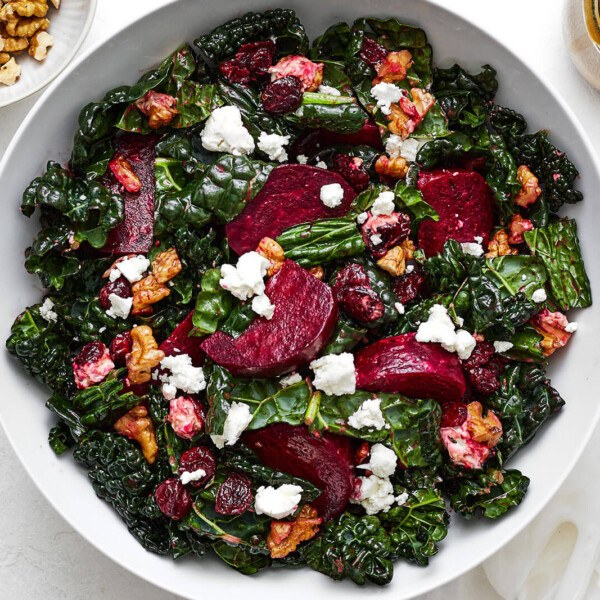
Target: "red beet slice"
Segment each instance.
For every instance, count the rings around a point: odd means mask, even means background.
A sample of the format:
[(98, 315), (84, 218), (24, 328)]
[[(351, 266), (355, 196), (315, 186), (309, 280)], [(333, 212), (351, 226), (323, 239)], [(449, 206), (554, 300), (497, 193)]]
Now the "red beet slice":
[(347, 437), (325, 434), (319, 438), (311, 435), (305, 426), (293, 426), (281, 423), (269, 426), (260, 430), (246, 432), (241, 440), (258, 455), (262, 463), (272, 468), (309, 481), (324, 491), (312, 504), (317, 510), (319, 516), (326, 520), (335, 518), (344, 510), (351, 496), (354, 478), (353, 447)]
[(458, 169), (454, 170), (439, 170), (420, 173), (418, 188), (422, 193), (424, 198), (439, 214), (439, 222), (428, 219), (422, 222), (419, 228), (418, 243), (428, 257), (440, 253), (443, 249), (445, 241), (451, 238), (461, 243), (474, 242), (477, 235), (483, 238), (482, 244), (485, 249), (490, 238), (490, 233), (493, 226), (493, 195), (484, 178), (477, 172)]
[[(346, 215), (356, 194), (350, 185), (338, 173), (305, 165), (284, 165), (274, 168), (265, 185), (255, 198), (247, 204), (242, 213), (226, 226), (226, 234), (231, 248), (240, 255), (246, 252), (255, 250), (263, 237), (269, 237), (274, 239), (286, 229), (295, 225), (320, 219), (338, 217)], [(339, 183), (345, 192), (341, 204), (333, 209), (324, 205), (320, 198), (321, 186)]]
[(272, 319), (258, 318), (236, 339), (219, 331), (203, 341), (201, 347), (213, 361), (229, 370), (236, 377), (271, 377), (293, 371), (314, 359), (330, 339), (338, 318), (338, 307), (331, 287), (316, 278), (291, 260), (286, 260), (279, 272), (267, 282), (265, 292), (275, 309)]
[(165, 356), (172, 356), (180, 354), (187, 354), (191, 357), (193, 365), (197, 367), (204, 365), (205, 353), (201, 348), (202, 338), (194, 336), (188, 336), (193, 327), (193, 315), (194, 311), (191, 311), (183, 321), (176, 327), (168, 338), (160, 344), (159, 349), (165, 353)]
[(125, 198), (125, 220), (110, 231), (107, 242), (102, 250), (113, 254), (146, 253), (151, 249), (153, 238), (155, 182), (155, 146), (157, 139), (154, 135), (143, 135), (132, 133), (127, 133), (114, 139), (115, 155), (121, 154), (130, 165), (142, 184), (139, 192), (128, 192), (118, 180), (109, 168), (101, 181), (112, 193), (119, 193)]
[(462, 371), (460, 361), (456, 355), (445, 350), (438, 344), (417, 342), (414, 333), (383, 339), (359, 351), (355, 356), (355, 365), (357, 384), (357, 389), (378, 392), (400, 393), (412, 398), (432, 398), (441, 402), (460, 400), (464, 393), (466, 385)]

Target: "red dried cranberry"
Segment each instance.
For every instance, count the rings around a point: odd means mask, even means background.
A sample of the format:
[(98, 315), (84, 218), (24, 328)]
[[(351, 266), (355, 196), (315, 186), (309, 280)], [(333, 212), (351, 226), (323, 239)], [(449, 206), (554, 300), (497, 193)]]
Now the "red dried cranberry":
[(500, 386), (498, 378), (489, 369), (482, 367), (477, 367), (468, 371), (470, 381), (474, 389), (480, 393), (486, 395), (490, 394), (497, 390)]
[(381, 62), (387, 57), (388, 51), (382, 44), (380, 44), (370, 37), (364, 36), (358, 55), (363, 61), (372, 66), (374, 66)]
[(394, 279), (393, 287), (396, 294), (403, 305), (413, 300), (418, 296), (420, 291), (426, 280), (425, 276), (415, 268), (411, 273), (406, 273)]
[(489, 360), (485, 367), (497, 377), (503, 372), (505, 364), (506, 364), (507, 360), (500, 356), (496, 354)]
[(105, 310), (111, 308), (111, 303), (109, 299), (110, 294), (114, 294), (122, 298), (127, 298), (132, 297), (132, 288), (128, 280), (123, 277), (119, 277), (117, 280), (108, 282), (100, 290), (99, 294), (101, 307)]
[(264, 109), (268, 112), (274, 114), (284, 114), (295, 111), (301, 105), (303, 96), (303, 84), (299, 77), (292, 76), (287, 76), (269, 83), (265, 88), (262, 94), (262, 101)]
[(495, 354), (495, 350), (493, 344), (487, 341), (477, 343), (470, 356), (468, 359), (463, 361), (463, 367), (467, 369), (471, 369), (485, 365)]
[(216, 462), (213, 454), (207, 447), (198, 446), (187, 451), (182, 454), (179, 463), (179, 474), (186, 472), (191, 473), (200, 469), (204, 470), (206, 475), (200, 479), (190, 482), (192, 486), (199, 487), (208, 482), (214, 475), (216, 467)]
[(174, 520), (179, 520), (186, 516), (190, 511), (192, 507), (192, 499), (189, 493), (178, 478), (170, 478), (165, 481), (156, 488), (155, 495), (155, 499), (162, 513)]
[(100, 341), (93, 341), (84, 346), (74, 360), (74, 364), (82, 367), (90, 363), (97, 362), (104, 354), (106, 350), (106, 346)]
[(233, 57), (222, 63), (219, 67), (224, 77), (231, 83), (237, 83), (245, 85), (252, 81), (256, 81), (268, 74), (268, 68), (272, 65), (276, 49), (275, 43), (271, 40), (267, 40), (262, 42), (248, 43), (241, 46)]
[(131, 350), (133, 343), (131, 332), (127, 331), (117, 335), (113, 340), (110, 347), (110, 354), (111, 358), (115, 364), (125, 364), (126, 356)]
[(345, 288), (353, 286), (361, 286), (370, 287), (370, 281), (364, 269), (360, 264), (352, 263), (339, 271), (336, 277), (336, 282), (334, 288), (336, 291)]
[(385, 306), (377, 294), (373, 289), (362, 286), (354, 286), (343, 290), (337, 295), (338, 300), (348, 315), (357, 321), (365, 323), (370, 323), (380, 318), (383, 314), (385, 310)]
[[(380, 215), (374, 216), (370, 212), (367, 221), (361, 226), (361, 233), (364, 241), (368, 249), (375, 258), (380, 258), (385, 255), (388, 249), (407, 238), (411, 231), (410, 222), (410, 218), (403, 213), (394, 212), (390, 215)], [(375, 243), (371, 237), (377, 235), (382, 240)]]
[(466, 405), (459, 402), (447, 402), (442, 404), (441, 427), (458, 427), (462, 425), (467, 418), (468, 412)]
[(364, 190), (368, 187), (370, 180), (369, 175), (363, 164), (363, 160), (357, 157), (354, 158), (344, 154), (337, 154), (334, 159), (333, 164), (333, 170), (339, 173), (353, 188), (356, 192), (360, 192)]
[(246, 476), (239, 473), (232, 473), (220, 486), (217, 492), (215, 500), (215, 509), (217, 513), (228, 515), (239, 515), (246, 511), (252, 504), (253, 496), (251, 489), (251, 480)]

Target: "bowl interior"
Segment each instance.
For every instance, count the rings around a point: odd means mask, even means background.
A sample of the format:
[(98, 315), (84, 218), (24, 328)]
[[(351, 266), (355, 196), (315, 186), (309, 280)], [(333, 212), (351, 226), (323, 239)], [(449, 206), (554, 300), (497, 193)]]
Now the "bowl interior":
[[(0, 166), (5, 216), (0, 225), (0, 251), (11, 292), (0, 295), (1, 337), (6, 340), (12, 320), (25, 306), (38, 301), (42, 291), (39, 283), (22, 269), (23, 251), (35, 234), (37, 224), (22, 217), (18, 209), (21, 193), (31, 179), (42, 172), (48, 159), (67, 160), (79, 110), (88, 100), (100, 98), (106, 90), (135, 80), (185, 40), (189, 41), (224, 21), (249, 10), (260, 10), (272, 7), (262, 0), (234, 0), (226, 3), (209, 0), (181, 0), (154, 12), (95, 49), (61, 75), (36, 105), (20, 129)], [(280, 584), (285, 582), (288, 599), (304, 598), (309, 594), (354, 597), (364, 594), (364, 590), (346, 582), (339, 584), (308, 570), (270, 570), (252, 578), (244, 577), (213, 559), (172, 561), (145, 552), (129, 534), (112, 508), (96, 499), (90, 483), (68, 455), (58, 459), (46, 443), (48, 429), (53, 423), (52, 415), (43, 406), (49, 393), (26, 375), (6, 352), (0, 354), (0, 370), (4, 389), (0, 415), (8, 435), (26, 469), (53, 506), (89, 541), (125, 568), (173, 593), (193, 599), (223, 592), (223, 577), (227, 577), (227, 592), (241, 591), (266, 598), (280, 598)], [(593, 390), (600, 384), (599, 360), (595, 342), (599, 323), (594, 310), (569, 315), (581, 325), (566, 351), (554, 360), (550, 373), (568, 405), (511, 464), (531, 476), (531, 487), (522, 505), (499, 523), (453, 519), (448, 537), (427, 570), (398, 562), (394, 581), (384, 589), (369, 589), (372, 593), (400, 600), (427, 592), (477, 565), (518, 533), (539, 512), (565, 478), (582, 450), (600, 414)], [(347, 0), (343, 3), (326, 1), (308, 6), (299, 0), (288, 0), (285, 5), (296, 10), (312, 38), (332, 23), (365, 15), (390, 16), (424, 27), (433, 46), (435, 63), (448, 67), (455, 61), (473, 70), (488, 62), (499, 71), (500, 87), (498, 102), (524, 112), (532, 129), (550, 128), (552, 140), (569, 154), (582, 174), (580, 186), (588, 200), (567, 209), (568, 215), (577, 218), (594, 295), (599, 292), (600, 265), (590, 259), (600, 251), (600, 237), (595, 233), (593, 196), (600, 187), (599, 170), (584, 133), (565, 103), (508, 49), (458, 15), (422, 0)]]

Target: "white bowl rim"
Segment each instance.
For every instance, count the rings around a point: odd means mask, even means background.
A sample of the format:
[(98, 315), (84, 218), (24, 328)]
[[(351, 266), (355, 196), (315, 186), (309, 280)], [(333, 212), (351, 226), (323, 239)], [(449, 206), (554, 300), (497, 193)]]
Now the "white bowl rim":
[[(509, 534), (506, 530), (499, 534), (497, 543), (489, 546), (480, 556), (447, 576), (438, 578), (430, 587), (426, 587), (403, 597), (407, 600), (421, 594), (428, 593), (454, 580), (478, 566), (506, 545), (527, 527), (541, 512), (555, 495), (572, 471), (586, 448), (596, 428), (600, 422), (600, 405), (589, 422), (588, 431), (581, 437), (576, 452), (572, 453), (566, 468), (555, 480), (544, 499), (533, 510), (529, 520), (513, 527)], [(23, 133), (42, 108), (48, 96), (83, 62), (102, 47), (109, 45), (113, 38), (136, 27), (139, 23), (152, 18), (161, 11), (168, 12), (170, 3), (156, 8), (111, 34), (109, 38), (97, 42), (74, 61), (68, 64), (39, 98), (26, 116), (13, 137), (0, 163), (0, 181), (9, 162), (13, 149), (18, 144)], [(70, 519), (68, 512), (57, 503), (53, 501), (36, 479), (14, 441), (4, 421), (2, 412), (0, 409), (0, 424), (19, 460), (30, 478), (47, 501), (72, 528), (96, 549), (112, 561), (132, 574), (170, 593), (174, 593), (167, 583), (148, 573), (141, 574), (134, 569), (133, 565), (117, 562), (108, 551), (88, 535)], [(600, 176), (600, 161), (586, 131), (566, 99), (555, 86), (538, 76), (539, 83), (549, 94), (560, 101), (561, 107), (575, 126), (578, 134), (584, 143), (584, 150), (588, 155), (596, 171)], [(422, 3), (437, 11), (449, 13), (464, 21), (503, 48), (506, 53), (519, 63), (527, 65), (518, 55), (497, 36), (473, 22), (463, 15), (459, 7), (450, 7), (438, 4), (438, 0), (418, 0)], [(188, 600), (195, 600), (195, 597), (187, 595)]]
[[(0, 101), (0, 108), (10, 106), (33, 95), (41, 90), (49, 84), (65, 71), (72, 63), (74, 57), (86, 38), (93, 22), (97, 8), (97, 0), (86, 0), (89, 3), (88, 14), (82, 30), (77, 40), (58, 68), (39, 83), (16, 97), (5, 101)], [(19, 133), (19, 129), (15, 134), (15, 138)], [(99, 45), (101, 44), (95, 44), (94, 49)], [(75, 64), (79, 63), (78, 59)], [(86, 51), (85, 55), (89, 54)]]

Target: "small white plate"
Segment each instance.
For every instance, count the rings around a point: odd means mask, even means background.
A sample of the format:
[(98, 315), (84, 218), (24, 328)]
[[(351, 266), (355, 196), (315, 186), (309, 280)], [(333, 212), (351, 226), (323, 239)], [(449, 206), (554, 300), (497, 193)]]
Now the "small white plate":
[(22, 69), (20, 80), (12, 86), (6, 86), (0, 83), (0, 108), (10, 105), (35, 93), (47, 85), (66, 68), (73, 58), (87, 35), (96, 11), (97, 0), (62, 0), (59, 10), (51, 7), (48, 12), (48, 17), (50, 24), (48, 31), (54, 38), (54, 45), (48, 52), (47, 58), (41, 62), (36, 61), (25, 51), (15, 57)]

